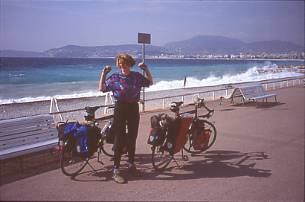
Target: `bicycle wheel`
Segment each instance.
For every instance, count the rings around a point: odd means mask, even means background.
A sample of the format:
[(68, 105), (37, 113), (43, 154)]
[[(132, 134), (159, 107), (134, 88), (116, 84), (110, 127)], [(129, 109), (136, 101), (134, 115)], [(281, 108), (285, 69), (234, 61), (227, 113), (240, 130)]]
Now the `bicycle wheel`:
[(108, 156), (110, 157), (114, 157), (114, 153), (113, 144), (106, 143), (106, 142), (104, 139), (103, 142), (100, 147), (103, 153)]
[[(216, 134), (216, 129), (214, 125), (210, 122), (206, 120), (200, 120), (199, 125), (192, 129), (192, 130), (188, 135), (188, 139), (185, 145), (184, 146), (184, 150), (188, 152), (193, 154), (197, 154), (205, 151), (211, 147), (215, 142), (217, 133)], [(194, 134), (192, 134), (198, 127), (200, 131), (201, 128), (204, 128), (205, 131), (209, 131), (209, 138), (205, 139), (203, 146), (196, 146), (194, 142)], [(202, 136), (206, 134), (203, 132), (197, 134), (197, 139), (199, 134), (200, 135)]]
[(157, 170), (164, 170), (168, 165), (173, 158), (173, 157), (168, 151), (164, 150), (164, 149), (163, 145), (159, 146), (153, 146), (152, 149), (152, 164), (156, 171)]
[(64, 141), (64, 146), (61, 152), (60, 153), (60, 166), (63, 173), (68, 176), (74, 176), (78, 174), (86, 165), (88, 162), (88, 158), (81, 157), (79, 154), (77, 154), (75, 142), (72, 142), (72, 140), (68, 139)]

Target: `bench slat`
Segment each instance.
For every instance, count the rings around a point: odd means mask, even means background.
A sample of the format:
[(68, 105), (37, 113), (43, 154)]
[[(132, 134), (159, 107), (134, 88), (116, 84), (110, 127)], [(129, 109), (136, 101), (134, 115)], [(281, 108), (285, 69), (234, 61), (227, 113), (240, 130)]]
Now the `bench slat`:
[(52, 123), (54, 122), (52, 118), (53, 117), (46, 117), (42, 118), (36, 118), (32, 120), (30, 119), (15, 120), (17, 121), (12, 120), (8, 121), (9, 120), (4, 120), (0, 121), (0, 129), (3, 130), (9, 128), (20, 128), (25, 127), (29, 125), (35, 125), (41, 123)]
[(32, 135), (34, 136), (28, 136), (24, 138), (17, 138), (4, 141), (0, 141), (0, 150), (6, 149), (9, 148), (18, 146), (27, 144), (31, 144), (39, 142), (43, 142), (47, 140), (57, 138), (57, 132), (55, 131), (47, 131), (48, 135), (46, 136)]
[(3, 150), (0, 151), (0, 160), (1, 160), (18, 156), (34, 152), (52, 148), (56, 146), (58, 143), (58, 139), (50, 139), (50, 140), (43, 142), (27, 145), (11, 148)]
[(29, 131), (25, 131), (21, 133), (16, 133), (8, 135), (2, 136), (0, 136), (0, 142), (2, 141), (6, 141), (12, 139), (25, 138), (29, 136), (33, 136), (38, 135), (42, 137), (43, 136), (49, 136), (49, 132), (52, 131), (57, 132), (57, 130), (53, 128), (39, 128), (34, 130)]
[(47, 124), (43, 123), (45, 124), (32, 125), (25, 127), (17, 128), (13, 128), (11, 129), (7, 128), (3, 130), (1, 129), (0, 133), (0, 137), (9, 136), (16, 134), (22, 134), (28, 132), (35, 131), (48, 128), (55, 128), (55, 126), (53, 125)]
[(276, 95), (274, 94), (268, 94), (260, 96), (259, 96), (251, 98), (251, 99), (255, 100), (262, 99), (270, 97), (276, 97)]
[(58, 137), (57, 132), (53, 118), (51, 115), (36, 115), (38, 116), (15, 118), (17, 119), (0, 120), (0, 160), (20, 155), (31, 153), (35, 151), (42, 150), (47, 148), (51, 148), (57, 145), (58, 141)]

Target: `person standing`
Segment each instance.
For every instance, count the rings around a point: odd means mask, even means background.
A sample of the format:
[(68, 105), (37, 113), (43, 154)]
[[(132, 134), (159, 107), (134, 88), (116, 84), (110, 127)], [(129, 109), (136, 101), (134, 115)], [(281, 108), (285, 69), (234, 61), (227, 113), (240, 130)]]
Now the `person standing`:
[[(126, 143), (128, 154), (128, 169), (130, 174), (137, 176), (140, 174), (134, 163), (134, 159), (136, 146), (136, 141), (138, 133), (139, 121), (140, 119), (138, 103), (140, 99), (140, 94), (141, 88), (150, 86), (153, 82), (152, 76), (146, 64), (142, 62), (138, 64), (138, 67), (142, 69), (145, 74), (143, 75), (138, 72), (130, 70), (135, 65), (135, 61), (129, 54), (123, 53), (116, 56), (116, 65), (119, 69), (119, 73), (114, 73), (106, 79), (106, 75), (113, 69), (110, 66), (106, 65), (101, 72), (99, 84), (99, 90), (103, 92), (112, 91), (115, 102), (113, 126), (115, 135), (114, 142), (114, 157), (113, 178), (116, 183), (125, 183), (126, 181), (120, 172), (120, 164), (123, 148)], [(129, 132), (126, 135), (126, 125)]]

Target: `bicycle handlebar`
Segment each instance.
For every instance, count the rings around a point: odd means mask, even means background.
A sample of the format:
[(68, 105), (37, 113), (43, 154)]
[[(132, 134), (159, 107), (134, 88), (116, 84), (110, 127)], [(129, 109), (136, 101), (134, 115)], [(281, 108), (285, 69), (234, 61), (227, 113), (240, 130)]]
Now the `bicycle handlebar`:
[(207, 110), (208, 113), (203, 115), (199, 115), (198, 117), (205, 118), (209, 118), (214, 115), (214, 110), (207, 107), (204, 101), (204, 98), (201, 98), (197, 97), (197, 100), (193, 103), (187, 105), (191, 106), (195, 105), (195, 109), (193, 110), (188, 111), (180, 113), (179, 112), (180, 105), (184, 102), (173, 102), (177, 110), (175, 111), (171, 110), (177, 114), (179, 117), (179, 115), (190, 114), (196, 114), (197, 117), (197, 109), (203, 107)]
[[(97, 109), (104, 107), (110, 108), (114, 108), (114, 105), (102, 105), (100, 106), (95, 106), (89, 107), (91, 106), (86, 106), (85, 109), (86, 112), (85, 117), (84, 115), (86, 121), (96, 121), (97, 119), (95, 117), (95, 113)], [(104, 117), (106, 118), (102, 117), (104, 119), (98, 119), (101, 120), (110, 119), (106, 117)]]

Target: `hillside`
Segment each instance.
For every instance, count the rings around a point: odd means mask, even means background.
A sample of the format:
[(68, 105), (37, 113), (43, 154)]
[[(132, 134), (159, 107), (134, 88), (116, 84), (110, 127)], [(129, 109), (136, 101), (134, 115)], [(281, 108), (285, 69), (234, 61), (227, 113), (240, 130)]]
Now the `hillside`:
[[(280, 41), (276, 40), (270, 41), (262, 41), (247, 43), (237, 39), (219, 36), (197, 36), (190, 39), (168, 43), (163, 46), (146, 45), (146, 55), (178, 54), (192, 55), (201, 54), (228, 54), (251, 53), (275, 53), (304, 52), (304, 47), (285, 41)], [(4, 50), (0, 51), (0, 57), (51, 57), (74, 58), (90, 58), (113, 57), (122, 52), (126, 52), (136, 56), (140, 56), (142, 51), (142, 46), (138, 44), (127, 44), (123, 45), (95, 46), (85, 46), (69, 45), (58, 48), (55, 48), (42, 52), (17, 51), (13, 50)]]

